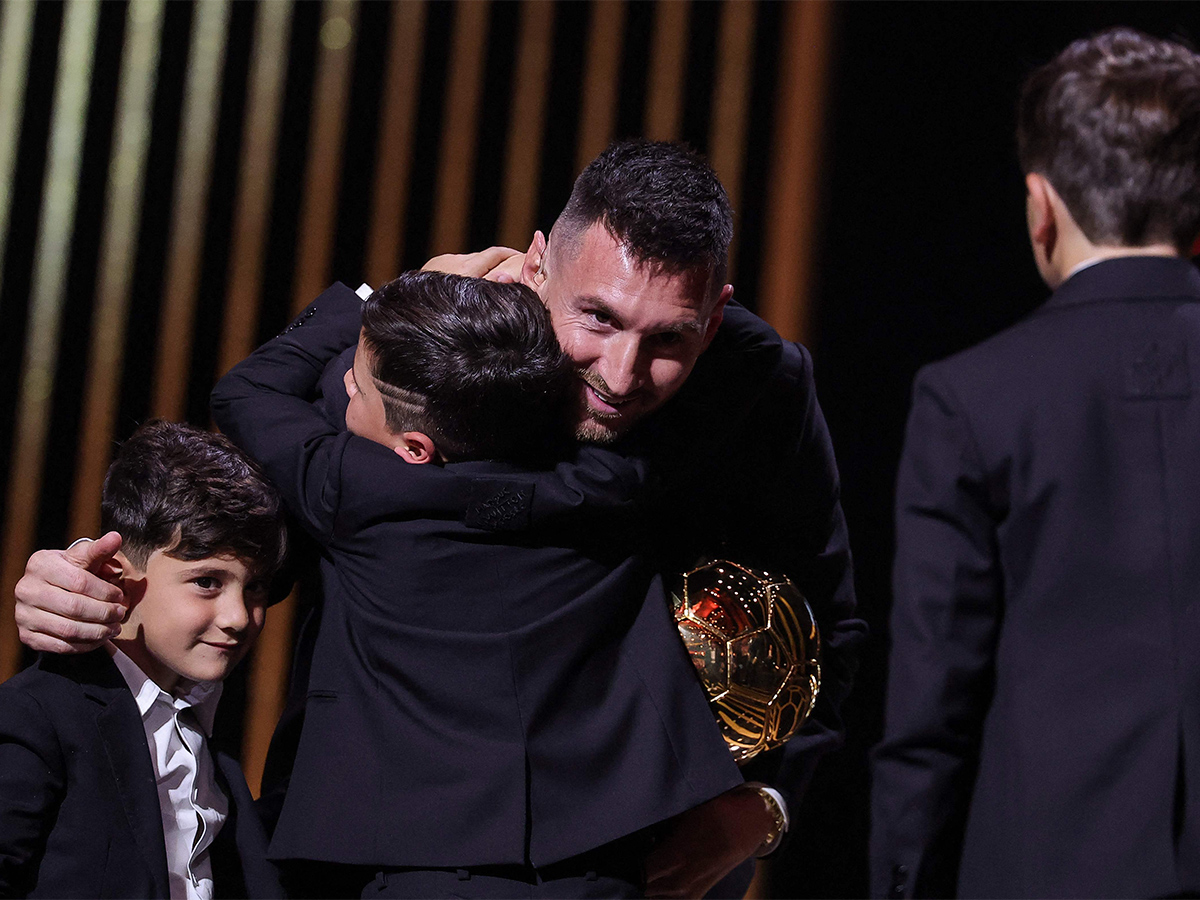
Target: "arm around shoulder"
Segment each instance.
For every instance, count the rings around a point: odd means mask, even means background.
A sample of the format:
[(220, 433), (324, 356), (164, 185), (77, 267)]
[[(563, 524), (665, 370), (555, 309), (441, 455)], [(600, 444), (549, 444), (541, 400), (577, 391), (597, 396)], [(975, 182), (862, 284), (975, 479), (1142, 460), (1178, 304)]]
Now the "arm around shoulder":
[(336, 476), (340, 454), (347, 439), (311, 401), (327, 363), (358, 341), (361, 301), (353, 291), (338, 283), (322, 294), (277, 337), (263, 345), (221, 379), (215, 387), (211, 399), (213, 418), (222, 431), (264, 467), (292, 510), (309, 530), (321, 537), (328, 533), (337, 508)]

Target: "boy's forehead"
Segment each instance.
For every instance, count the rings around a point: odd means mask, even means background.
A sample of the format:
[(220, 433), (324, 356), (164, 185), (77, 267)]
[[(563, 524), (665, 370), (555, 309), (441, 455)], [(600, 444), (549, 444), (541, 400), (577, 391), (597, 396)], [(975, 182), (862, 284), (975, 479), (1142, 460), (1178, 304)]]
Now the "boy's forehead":
[(161, 548), (152, 553), (148, 562), (148, 566), (159, 560), (161, 565), (172, 570), (202, 570), (239, 572), (243, 571), (251, 573), (263, 568), (261, 561), (240, 555), (232, 551), (221, 551), (207, 556), (189, 559), (173, 555), (170, 548)]

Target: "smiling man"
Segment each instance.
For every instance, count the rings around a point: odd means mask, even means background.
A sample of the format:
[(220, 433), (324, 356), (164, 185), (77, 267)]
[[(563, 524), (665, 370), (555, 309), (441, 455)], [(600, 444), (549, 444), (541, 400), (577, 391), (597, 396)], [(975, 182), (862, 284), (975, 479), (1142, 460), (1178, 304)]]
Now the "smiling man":
[[(646, 460), (662, 485), (644, 523), (645, 551), (668, 571), (683, 571), (703, 556), (722, 556), (792, 577), (808, 598), (823, 632), (822, 691), (812, 720), (786, 747), (761, 756), (742, 768), (746, 783), (651, 829), (652, 849), (638, 860), (650, 896), (701, 896), (717, 883), (720, 896), (743, 895), (755, 857), (777, 850), (819, 755), (840, 742), (839, 706), (849, 687), (855, 647), (865, 628), (854, 616), (853, 582), (837, 472), (826, 425), (816, 399), (810, 354), (731, 301), (733, 290), (725, 281), (733, 217), (724, 189), (706, 162), (678, 144), (630, 141), (612, 145), (583, 171), (547, 242), (538, 232), (525, 255), (504, 249), (435, 258), (426, 268), (523, 282), (537, 292), (549, 310), (557, 338), (578, 369), (579, 380), (574, 409), (577, 436)], [(120, 607), (63, 592), (57, 584), (74, 591), (79, 569), (51, 550), (32, 557), (21, 587), (18, 618), (26, 644), (61, 649), (60, 640), (99, 639), (107, 630), (99, 623), (119, 618)], [(298, 720), (281, 723), (266, 776), (288, 771)], [(322, 384), (326, 404), (345, 404), (343, 377), (354, 361), (350, 352), (329, 366)], [(491, 860), (464, 860), (462, 897), (480, 891)], [(678, 636), (665, 630), (661, 654), (679, 654)], [(113, 602), (98, 578), (82, 593)], [(634, 835), (619, 849), (643, 854), (646, 843)], [(701, 690), (689, 669), (679, 674), (688, 689)], [(536, 887), (543, 871), (522, 869)], [(303, 703), (303, 686), (292, 694)]]

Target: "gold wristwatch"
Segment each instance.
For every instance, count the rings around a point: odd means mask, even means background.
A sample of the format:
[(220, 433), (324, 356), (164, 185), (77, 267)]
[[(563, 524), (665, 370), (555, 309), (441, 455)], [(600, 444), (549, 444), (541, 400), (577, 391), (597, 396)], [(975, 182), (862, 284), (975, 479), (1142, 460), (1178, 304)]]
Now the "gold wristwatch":
[(763, 784), (756, 782), (747, 782), (746, 786), (751, 788), (761, 797), (768, 813), (772, 819), (772, 827), (755, 853), (755, 857), (765, 857), (774, 851), (778, 846), (789, 825), (787, 813), (778, 794)]

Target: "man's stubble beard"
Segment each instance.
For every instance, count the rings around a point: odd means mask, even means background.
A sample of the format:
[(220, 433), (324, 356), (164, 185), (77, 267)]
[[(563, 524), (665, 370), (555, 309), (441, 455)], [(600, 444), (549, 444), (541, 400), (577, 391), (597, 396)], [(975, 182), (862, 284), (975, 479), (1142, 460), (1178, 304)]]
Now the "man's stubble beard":
[(601, 445), (610, 445), (616, 443), (622, 435), (616, 431), (593, 419), (586, 419), (578, 424), (575, 433), (576, 440), (580, 442)]

